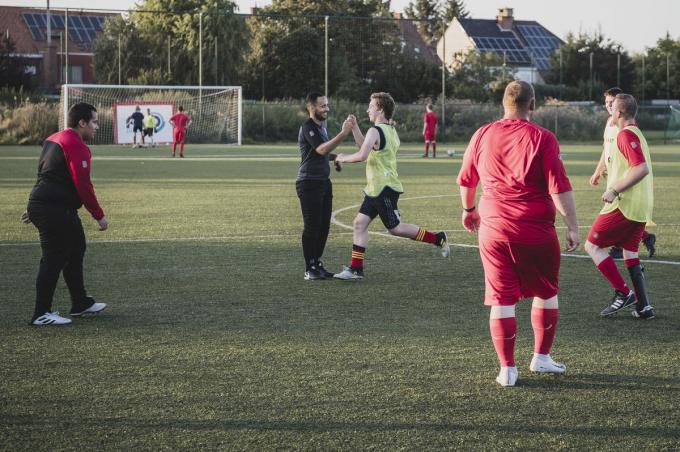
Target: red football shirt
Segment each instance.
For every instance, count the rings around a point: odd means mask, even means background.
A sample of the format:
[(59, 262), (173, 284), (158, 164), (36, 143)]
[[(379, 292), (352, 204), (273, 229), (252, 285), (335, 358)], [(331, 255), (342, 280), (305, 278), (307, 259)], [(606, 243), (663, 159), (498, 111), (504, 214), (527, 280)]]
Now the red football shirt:
[(438, 118), (436, 114), (433, 112), (427, 112), (424, 116), (424, 121), (426, 125), (426, 127), (425, 127), (427, 131), (434, 131), (438, 122)]
[(181, 130), (185, 130), (186, 126), (191, 119), (188, 115), (182, 112), (178, 112), (171, 117), (170, 120), (174, 122), (176, 128)]
[(571, 186), (560, 157), (560, 151), (557, 139), (550, 131), (528, 121), (503, 119), (483, 126), (474, 134), (466, 151), (457, 181), (459, 185), (474, 189), (481, 180), (482, 192), (479, 204), (479, 213), (481, 217), (480, 240), (487, 239), (529, 244), (544, 242), (554, 235), (554, 224), (556, 209), (550, 195), (571, 191)]
[(622, 129), (617, 135), (617, 146), (628, 162), (631, 168), (633, 167), (646, 162), (638, 136), (630, 130)]

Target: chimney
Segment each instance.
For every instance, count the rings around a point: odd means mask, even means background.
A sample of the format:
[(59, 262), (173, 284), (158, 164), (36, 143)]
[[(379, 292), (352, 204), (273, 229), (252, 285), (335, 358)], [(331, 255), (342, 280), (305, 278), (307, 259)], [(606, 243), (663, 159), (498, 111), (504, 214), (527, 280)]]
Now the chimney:
[(400, 12), (393, 12), (393, 15), (394, 19), (399, 20), (403, 19), (402, 18), (402, 13)]
[(505, 8), (499, 8), (497, 18), (497, 22), (502, 30), (511, 30), (513, 25), (513, 8), (503, 7)]

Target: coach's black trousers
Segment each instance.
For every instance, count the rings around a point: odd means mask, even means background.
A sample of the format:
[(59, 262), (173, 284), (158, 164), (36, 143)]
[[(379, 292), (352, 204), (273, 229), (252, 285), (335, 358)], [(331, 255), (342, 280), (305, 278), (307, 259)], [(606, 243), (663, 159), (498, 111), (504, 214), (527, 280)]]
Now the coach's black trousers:
[(332, 209), (332, 185), (330, 179), (325, 180), (302, 180), (296, 182), (296, 190), (300, 202), (303, 218), (304, 226), (302, 236), (303, 253), (306, 265), (308, 270), (315, 261), (320, 259), (323, 253), (329, 232)]
[(53, 297), (59, 277), (62, 272), (70, 294), (73, 309), (91, 304), (86, 299), (86, 292), (84, 287), (83, 262), (86, 246), (84, 231), (76, 209), (67, 208), (58, 206), (29, 203), (28, 212), (30, 220), (38, 230), (42, 252), (36, 283), (36, 298), (34, 318), (52, 310)]

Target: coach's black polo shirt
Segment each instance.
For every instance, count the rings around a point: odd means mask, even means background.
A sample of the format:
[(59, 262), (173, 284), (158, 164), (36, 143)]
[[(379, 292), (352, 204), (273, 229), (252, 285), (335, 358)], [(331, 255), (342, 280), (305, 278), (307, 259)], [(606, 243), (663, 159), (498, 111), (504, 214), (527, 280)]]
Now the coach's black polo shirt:
[(329, 154), (321, 155), (316, 152), (316, 148), (328, 140), (328, 135), (326, 129), (323, 124), (319, 127), (310, 117), (301, 127), (299, 132), (298, 141), (301, 158), (301, 162), (297, 178), (298, 181), (303, 180), (327, 180), (330, 174), (329, 161)]

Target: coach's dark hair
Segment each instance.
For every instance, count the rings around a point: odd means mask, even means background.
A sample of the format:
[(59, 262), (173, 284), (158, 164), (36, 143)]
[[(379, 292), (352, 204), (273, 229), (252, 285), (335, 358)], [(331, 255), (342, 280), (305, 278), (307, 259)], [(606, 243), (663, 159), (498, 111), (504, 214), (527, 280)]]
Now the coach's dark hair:
[(305, 103), (308, 105), (312, 104), (316, 104), (318, 98), (320, 97), (324, 97), (324, 94), (321, 93), (316, 91), (313, 91), (308, 93), (305, 99)]
[(79, 121), (82, 120), (88, 122), (92, 119), (93, 115), (92, 113), (97, 111), (95, 107), (88, 103), (78, 103), (74, 105), (69, 109), (67, 117), (67, 127), (74, 128), (78, 127)]
[(182, 108), (184, 107), (180, 105), (178, 108), (178, 111), (182, 112), (184, 109)]
[(623, 93), (623, 91), (621, 88), (617, 87), (613, 87), (608, 89), (604, 92), (604, 96), (616, 97), (619, 94)]
[(392, 119), (393, 114), (395, 109), (395, 101), (389, 93), (383, 92), (380, 92), (371, 94), (371, 99), (376, 99), (376, 103), (379, 109), (382, 110), (384, 115), (386, 119)]
[(635, 119), (637, 112), (637, 104), (636, 100), (632, 95), (628, 94), (621, 93), (616, 95), (616, 100), (619, 100), (618, 107), (618, 111), (625, 117), (631, 119)]

